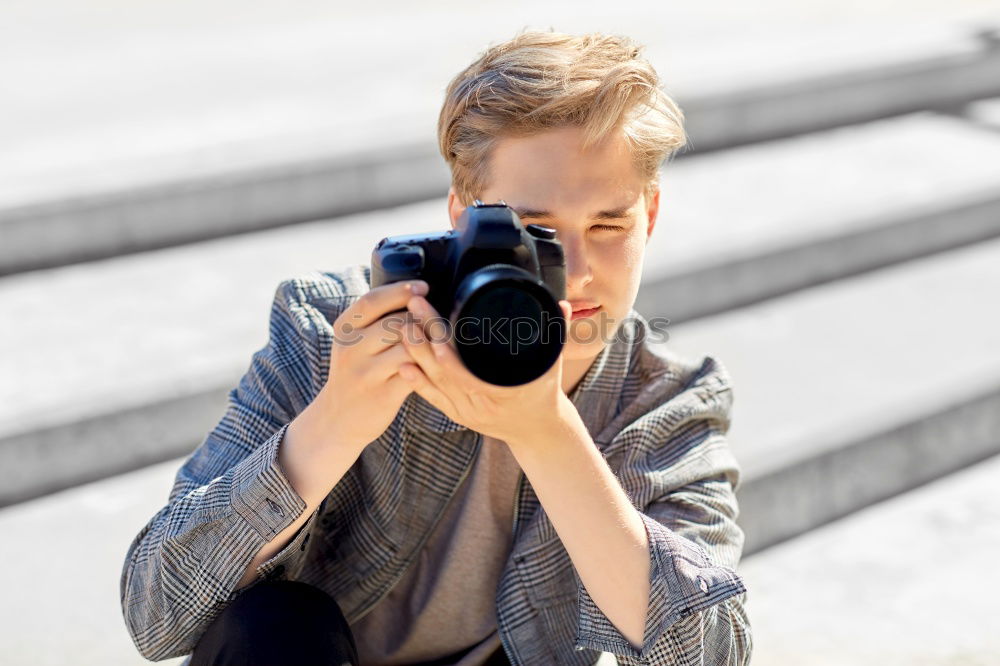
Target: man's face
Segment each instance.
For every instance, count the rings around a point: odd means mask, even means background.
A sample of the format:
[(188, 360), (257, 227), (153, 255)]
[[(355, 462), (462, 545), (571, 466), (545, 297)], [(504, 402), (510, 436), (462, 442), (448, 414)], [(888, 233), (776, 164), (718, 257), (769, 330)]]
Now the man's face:
[[(503, 200), (516, 211), (524, 224), (537, 223), (556, 229), (566, 257), (566, 296), (575, 310), (597, 305), (598, 310), (574, 315), (563, 357), (567, 363), (590, 361), (610, 342), (633, 304), (639, 287), (646, 242), (654, 227), (659, 205), (659, 192), (646, 200), (645, 182), (635, 168), (623, 136), (618, 134), (582, 152), (582, 131), (575, 127), (549, 130), (532, 136), (500, 139), (491, 157), (489, 184), (479, 197), (485, 204)], [(451, 190), (449, 194), (449, 209), (453, 228), (464, 207)]]

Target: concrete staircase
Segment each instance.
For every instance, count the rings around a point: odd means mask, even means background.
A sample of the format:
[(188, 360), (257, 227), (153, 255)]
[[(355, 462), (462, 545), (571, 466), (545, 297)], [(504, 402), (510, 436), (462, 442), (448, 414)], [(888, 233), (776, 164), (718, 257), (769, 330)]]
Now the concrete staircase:
[[(448, 190), (447, 171), (435, 145), (434, 129), (444, 83), (454, 74), (452, 63), (462, 63), (503, 31), (504, 20), (492, 16), (487, 31), (474, 19), (462, 33), (430, 45), (408, 26), (425, 9), (402, 6), (393, 18), (351, 27), (378, 40), (398, 22), (396, 48), (358, 62), (355, 41), (321, 40), (303, 26), (257, 23), (245, 34), (226, 17), (228, 33), (183, 34), (200, 48), (189, 52), (172, 48), (167, 62), (134, 45), (136, 62), (115, 62), (112, 94), (89, 101), (98, 107), (73, 120), (44, 124), (45, 110), (10, 100), (11, 131), (0, 128), (0, 144), (9, 146), (0, 173), (5, 186), (0, 196), (0, 275), (93, 260), (424, 200)], [(691, 149), (700, 153), (930, 109), (948, 112), (1000, 93), (1000, 18), (975, 5), (900, 30), (897, 20), (886, 25), (772, 26), (769, 35), (733, 35), (706, 49), (704, 34), (656, 33), (656, 19), (626, 24), (614, 7), (573, 8), (589, 26), (611, 26), (646, 43), (654, 62), (663, 63), (676, 98), (685, 110)], [(246, 78), (247, 61), (222, 56), (225, 51), (249, 58), (288, 58), (286, 70), (308, 70), (298, 87), (281, 80), (282, 103), (261, 99), (230, 87)], [(44, 63), (32, 70), (12, 69), (34, 88), (43, 88), (50, 106), (79, 104), (80, 90), (70, 82), (50, 90), (38, 81), (39, 70), (57, 82), (66, 75), (64, 63)], [(203, 68), (205, 51), (216, 54), (215, 68), (196, 78), (201, 87), (217, 86), (220, 91), (199, 91), (203, 106), (187, 107), (176, 91), (191, 69)], [(395, 66), (383, 61), (416, 48), (435, 68), (386, 83)], [(168, 49), (179, 36), (167, 26), (156, 31), (143, 20), (140, 28), (152, 45)], [(170, 121), (136, 103), (130, 89), (142, 88), (154, 109), (158, 103), (176, 111)], [(78, 53), (90, 69), (109, 68), (107, 48)], [(348, 27), (340, 11), (321, 18), (336, 35)], [(327, 66), (296, 57), (304, 38)], [(156, 67), (166, 89), (147, 91), (148, 67)], [(652, 17), (668, 18), (659, 2), (640, 0)], [(259, 55), (261, 32), (266, 30), (274, 52)], [(705, 32), (720, 30), (714, 15), (692, 17), (706, 21)], [(194, 20), (211, 27), (213, 17), (200, 8)], [(367, 103), (344, 104), (344, 89)], [(393, 90), (406, 97), (405, 104), (386, 97)], [(259, 63), (266, 80), (275, 62)], [(512, 23), (510, 34), (523, 27), (520, 18)], [(214, 0), (216, 10), (234, 2)], [(454, 9), (478, 15), (481, 8)], [(127, 109), (141, 117), (119, 117)]]
[[(780, 543), (910, 489), (1000, 454), (1000, 320), (996, 308), (1000, 267), (1000, 56), (988, 32), (927, 35), (881, 59), (841, 57), (841, 68), (817, 64), (724, 86), (709, 78), (684, 101), (695, 149), (664, 170), (664, 209), (648, 250), (637, 310), (670, 319), (668, 347), (686, 354), (708, 353), (723, 361), (734, 377), (736, 398), (730, 440), (745, 470), (739, 496), (752, 581), (772, 581), (770, 559), (799, 542)], [(360, 153), (376, 125), (360, 123), (347, 142), (308, 140), (309, 132), (242, 145), (211, 165), (185, 156), (155, 161), (109, 188), (85, 181), (42, 198), (29, 185), (0, 201), (0, 312), (0, 463), (7, 472), (0, 496), (0, 533), (16, 536), (2, 547), (9, 563), (0, 579), (19, 604), (0, 604), (0, 618), (16, 629), (0, 648), (17, 663), (65, 663), (68, 645), (79, 663), (140, 663), (123, 630), (116, 592), (124, 552), (135, 533), (163, 505), (178, 465), (222, 415), (227, 394), (266, 340), (269, 303), (279, 280), (301, 272), (367, 262), (374, 242), (387, 235), (445, 228), (444, 200), (445, 172), (417, 121), (395, 123), (371, 152)], [(52, 623), (67, 629), (60, 646), (45, 640)], [(779, 625), (785, 618), (773, 604), (763, 618)], [(880, 564), (896, 555), (884, 548), (871, 551)], [(821, 528), (855, 534), (852, 522)], [(88, 602), (51, 605), (54, 595)], [(73, 543), (72, 554), (42, 546)], [(135, 156), (117, 162), (123, 174)]]

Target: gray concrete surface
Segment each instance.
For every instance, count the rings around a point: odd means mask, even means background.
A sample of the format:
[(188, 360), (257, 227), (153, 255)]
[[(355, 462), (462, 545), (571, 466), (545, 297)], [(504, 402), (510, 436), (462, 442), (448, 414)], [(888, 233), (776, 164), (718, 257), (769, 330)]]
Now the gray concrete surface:
[[(279, 280), (302, 272), (368, 261), (375, 241), (387, 235), (445, 228), (444, 199), (376, 212), (0, 279), (0, 307), (10, 324), (0, 328), (0, 365), (10, 370), (0, 376), (0, 458), (14, 476), (0, 493), (1, 504), (139, 467), (189, 450), (219, 418), (228, 391), (246, 368), (252, 352), (265, 344), (268, 306)], [(667, 169), (662, 216), (648, 249), (638, 309), (650, 316), (666, 316), (676, 322), (890, 262), (996, 234), (1000, 224), (1000, 136), (952, 118), (918, 115), (696, 157)]]
[(671, 332), (668, 346), (685, 355), (708, 353), (722, 360), (734, 378), (734, 401), (731, 440), (744, 469), (744, 484), (739, 493), (749, 553), (1000, 451), (1000, 322), (994, 305), (1000, 278), (1000, 241), (995, 240), (857, 276), (678, 326)]
[[(0, 568), (0, 582), (5, 592), (0, 598), (0, 653), (5, 664), (31, 664), (37, 666), (88, 664), (114, 666), (149, 664), (132, 645), (122, 615), (119, 597), (119, 578), (128, 546), (136, 533), (164, 503), (177, 467), (183, 462), (177, 459), (99, 483), (82, 486), (10, 508), (0, 509), (0, 533), (6, 535), (0, 547), (4, 566)], [(157, 663), (176, 665), (182, 661), (178, 658)]]
[(481, 49), (526, 27), (622, 32), (638, 38), (687, 112), (693, 148), (704, 150), (927, 108), (938, 108), (1000, 93), (1000, 49), (975, 33), (1000, 27), (1000, 3), (889, 0), (875, 7), (825, 1), (804, 5), (778, 0), (746, 6), (731, 0), (670, 5), (643, 0), (617, 4), (552, 2), (514, 3), (498, 13), (493, 7), (447, 2), (347, 8), (314, 2), (251, 10), (230, 0), (122, 5), (103, 12), (57, 0), (6, 3), (0, 11), (0, 54), (8, 87), (2, 92), (0, 226), (10, 240), (0, 252), (0, 273), (37, 268), (407, 202), (437, 195), (448, 183), (434, 141), (436, 116), (446, 82)]
[(980, 100), (967, 106), (964, 115), (971, 120), (985, 127), (995, 130), (1000, 130), (1000, 97)]
[(771, 666), (991, 666), (1000, 663), (1000, 610), (995, 599), (1000, 586), (1000, 571), (995, 564), (1000, 548), (1000, 498), (995, 481), (1000, 473), (1000, 457), (993, 458), (743, 560), (741, 569), (749, 588), (747, 605), (754, 631), (754, 664)]
[(921, 113), (691, 157), (668, 167), (664, 172), (662, 197), (663, 217), (651, 240), (637, 309), (680, 321), (722, 311), (771, 296), (997, 235), (999, 221), (1000, 134), (954, 118)]

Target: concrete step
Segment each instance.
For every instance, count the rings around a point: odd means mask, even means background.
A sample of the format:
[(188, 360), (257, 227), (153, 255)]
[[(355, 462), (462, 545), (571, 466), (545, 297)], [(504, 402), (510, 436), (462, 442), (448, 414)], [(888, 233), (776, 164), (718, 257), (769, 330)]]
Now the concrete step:
[(809, 286), (994, 236), (1000, 231), (1000, 134), (958, 118), (921, 113), (687, 158), (664, 171), (661, 218), (650, 241), (637, 310), (665, 315), (676, 321), (708, 315)]
[(993, 240), (802, 291), (764, 303), (676, 326), (669, 334), (668, 347), (683, 354), (711, 353), (722, 361), (733, 377), (735, 398), (730, 439), (745, 474), (739, 496), (749, 554), (1000, 452), (1000, 318), (995, 305), (1000, 277), (1000, 240)]
[[(0, 310), (8, 324), (0, 328), (0, 464), (10, 473), (0, 493), (0, 506), (170, 458), (192, 449), (220, 417), (228, 391), (245, 371), (252, 353), (266, 343), (269, 304), (279, 280), (307, 271), (368, 262), (373, 243), (385, 235), (444, 229), (445, 201), (436, 201), (43, 271), (0, 278)], [(1000, 227), (1000, 137), (956, 119), (919, 114), (797, 139), (704, 155), (673, 166), (665, 184), (663, 215), (648, 249), (638, 310), (649, 316), (665, 316), (677, 322), (877, 266), (995, 235)]]
[[(365, 8), (348, 15), (323, 8), (310, 22), (255, 13), (233, 24), (228, 0), (216, 0), (198, 11), (195, 28), (185, 8), (167, 10), (161, 23), (125, 12), (104, 26), (79, 16), (79, 29), (95, 33), (94, 41), (40, 54), (28, 30), (7, 35), (12, 79), (33, 92), (5, 102), (0, 202), (0, 275), (111, 256), (416, 201), (441, 194), (447, 187), (447, 171), (436, 147), (434, 129), (441, 91), (458, 67), (510, 25), (510, 35), (523, 26), (523, 18), (482, 21), (483, 8), (452, 9), (444, 25), (463, 25), (436, 40), (412, 28), (426, 11), (402, 5), (375, 21)], [(578, 8), (566, 29), (616, 29), (642, 40), (687, 114), (692, 149), (707, 151), (926, 109), (955, 108), (973, 100), (1000, 94), (1000, 50), (989, 36), (996, 25), (979, 6), (903, 25), (897, 19), (861, 26), (850, 20), (772, 25), (750, 34), (722, 32), (714, 10), (671, 10), (644, 0), (649, 6), (628, 20), (612, 7)], [(41, 25), (56, 2), (18, 8)], [(568, 23), (558, 3), (541, 3), (539, 18), (549, 11)], [(365, 39), (377, 40), (380, 50), (355, 57)], [(419, 50), (427, 67), (418, 69), (407, 55)], [(830, 1), (826, 20), (843, 11)], [(345, 92), (364, 103), (344, 104)], [(78, 88), (84, 71), (92, 88)], [(329, 39), (348, 30), (352, 39)], [(399, 59), (410, 65), (401, 77)], [(73, 105), (72, 121), (62, 110)], [(121, 34), (136, 35), (122, 44)]]
[(992, 592), (1000, 588), (1000, 573), (994, 563), (1000, 548), (1000, 493), (996, 493), (996, 480), (1000, 472), (1000, 457), (995, 456), (972, 467), (875, 506), (746, 559), (741, 567), (749, 589), (747, 606), (753, 628), (755, 663), (779, 666), (889, 666), (945, 664), (987, 666), (1000, 663), (1000, 613)]
[(1000, 97), (980, 100), (968, 105), (964, 112), (964, 116), (974, 122), (993, 130), (1000, 130)]
[[(0, 620), (5, 624), (0, 643), (3, 663), (54, 666), (62, 664), (102, 664), (108, 666), (138, 666), (149, 663), (133, 646), (122, 616), (119, 593), (120, 576), (128, 547), (137, 532), (137, 527), (145, 524), (162, 506), (182, 459), (176, 459), (129, 474), (82, 486), (0, 510), (0, 530), (4, 535), (2, 550), (5, 566), (0, 567), (0, 581), (8, 587), (0, 598)], [(183, 657), (156, 663), (177, 666)]]

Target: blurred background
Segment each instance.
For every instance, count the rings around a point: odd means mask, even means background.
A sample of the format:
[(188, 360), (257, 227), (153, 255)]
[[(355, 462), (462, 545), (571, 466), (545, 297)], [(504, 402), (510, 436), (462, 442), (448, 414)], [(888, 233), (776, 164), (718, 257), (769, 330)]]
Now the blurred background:
[(447, 82), (485, 48), (527, 28), (622, 33), (637, 39), (686, 114), (691, 148), (664, 169), (661, 219), (648, 247), (638, 311), (671, 319), (668, 347), (682, 354), (712, 354), (730, 370), (736, 390), (730, 441), (744, 469), (739, 498), (747, 540), (744, 563), (757, 664), (999, 664), (1000, 505), (1000, 1), (977, 0), (613, 2), (377, 3), (189, 1), (159, 2), (6, 0), (0, 7), (0, 460), (5, 473), (0, 492), (0, 662), (14, 664), (143, 664), (124, 627), (117, 587), (127, 547), (166, 501), (176, 470), (222, 416), (227, 394), (266, 341), (270, 302), (279, 281), (297, 274), (368, 262), (374, 242), (386, 235), (446, 229), (447, 169), (436, 148), (436, 117)]

